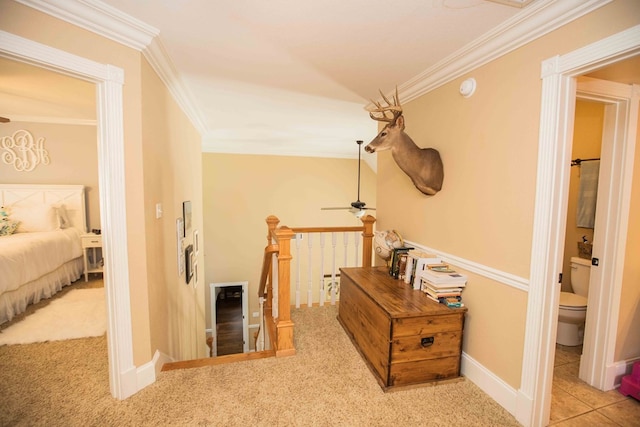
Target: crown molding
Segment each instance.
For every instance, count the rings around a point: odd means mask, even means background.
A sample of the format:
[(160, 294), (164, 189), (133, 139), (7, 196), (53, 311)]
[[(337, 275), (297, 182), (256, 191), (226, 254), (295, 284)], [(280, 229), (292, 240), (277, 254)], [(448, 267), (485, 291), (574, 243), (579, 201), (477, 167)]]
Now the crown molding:
[(100, 35), (137, 50), (141, 50), (149, 44), (153, 38), (159, 35), (159, 30), (143, 22), (123, 13), (117, 9), (97, 0), (78, 0), (74, 1), (62, 0), (15, 0), (18, 2), (52, 16)]
[(187, 87), (183, 84), (182, 80), (165, 49), (159, 37), (155, 37), (143, 51), (144, 56), (166, 86), (176, 102), (194, 126), (201, 136), (206, 134), (208, 131), (204, 120), (194, 102), (191, 94)]
[(15, 0), (25, 5), (124, 45), (141, 52), (166, 86), (180, 107), (201, 135), (205, 134), (207, 130), (203, 120), (193, 102), (188, 90), (184, 85), (171, 60), (160, 40), (160, 31), (153, 27), (124, 13), (117, 9), (97, 0)]
[(398, 86), (399, 95), (404, 103), (411, 101), (467, 73), (539, 38), (560, 27), (611, 2), (612, 0), (540, 0), (530, 4), (517, 14), (499, 26), (450, 55), (410, 80)]

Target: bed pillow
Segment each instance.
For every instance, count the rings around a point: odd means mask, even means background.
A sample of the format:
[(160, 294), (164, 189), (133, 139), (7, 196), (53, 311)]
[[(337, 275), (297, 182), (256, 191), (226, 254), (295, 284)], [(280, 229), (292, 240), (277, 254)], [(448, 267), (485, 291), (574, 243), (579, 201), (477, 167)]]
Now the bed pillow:
[(16, 232), (34, 232), (53, 231), (59, 229), (60, 227), (58, 216), (55, 208), (51, 206), (14, 206), (10, 208), (10, 216), (11, 220), (20, 222)]
[(8, 220), (2, 220), (4, 221), (0, 221), (0, 237), (4, 236), (8, 236), (14, 233), (18, 227), (19, 223), (18, 221)]
[(60, 205), (56, 206), (54, 205), (58, 218), (59, 222), (60, 229), (64, 229), (72, 227), (71, 221), (70, 221), (67, 210), (65, 205)]

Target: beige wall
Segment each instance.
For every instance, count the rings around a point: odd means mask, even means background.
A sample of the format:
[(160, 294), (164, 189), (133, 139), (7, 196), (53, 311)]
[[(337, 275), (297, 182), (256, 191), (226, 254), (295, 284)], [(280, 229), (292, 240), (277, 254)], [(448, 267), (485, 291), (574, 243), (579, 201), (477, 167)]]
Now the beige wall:
[[(378, 229), (399, 229), (407, 239), (465, 259), (527, 279), (529, 275), (536, 180), (538, 131), (540, 121), (541, 61), (556, 55), (563, 54), (640, 23), (640, 3), (633, 1), (616, 1), (586, 16), (405, 105), (406, 131), (419, 146), (437, 148), (441, 153), (445, 169), (445, 178), (442, 192), (430, 198), (418, 192), (396, 165), (388, 153), (380, 153), (378, 160)], [(520, 385), (527, 302), (527, 293), (485, 278), (481, 279), (472, 275), (462, 297), (469, 310), (465, 325), (464, 351), (515, 389)], [(466, 77), (474, 77), (478, 85), (476, 93), (469, 99), (462, 98), (458, 92), (459, 85)], [(637, 271), (627, 274), (625, 269), (625, 277), (637, 275)]]
[[(579, 158), (583, 159), (600, 157), (604, 117), (604, 104), (596, 102), (578, 100), (576, 104), (572, 155), (572, 159)], [(580, 167), (574, 165), (571, 169), (571, 176), (570, 180), (564, 253), (562, 291), (572, 292), (570, 277), (570, 258), (578, 255), (577, 242), (582, 242), (582, 236), (586, 236), (589, 242), (593, 242), (594, 229), (578, 228), (576, 224), (576, 218), (578, 195), (580, 179)]]
[[(142, 116), (144, 163), (144, 195), (145, 229), (140, 231), (146, 236), (148, 272), (149, 318), (152, 350), (157, 349), (179, 360), (207, 357), (205, 338), (204, 311), (204, 281), (202, 275), (196, 288), (193, 280), (187, 286), (184, 273), (178, 274), (176, 219), (183, 216), (183, 201), (190, 201), (192, 205), (192, 228), (186, 231), (184, 247), (193, 243), (193, 231), (202, 229), (202, 193), (200, 137), (148, 63), (144, 61), (142, 69)], [(157, 219), (155, 207), (158, 203), (162, 205), (163, 217)], [(198, 266), (202, 270), (204, 254), (200, 250)]]
[(0, 161), (0, 182), (14, 184), (62, 184), (67, 185), (76, 184), (85, 185), (85, 191), (87, 214), (87, 229), (101, 229), (100, 220), (96, 126), (68, 125), (41, 123), (12, 122), (0, 125), (0, 137), (11, 136), (15, 131), (24, 129), (32, 133), (35, 141), (44, 137), (44, 148), (48, 151), (50, 160), (48, 165), (41, 164), (31, 171), (16, 171), (13, 166)]
[[(205, 259), (207, 293), (209, 283), (249, 281), (249, 312), (258, 311), (257, 295), (263, 252), (267, 242), (267, 225), (265, 221), (269, 215), (275, 215), (281, 220), (280, 224), (292, 227), (317, 226), (356, 226), (362, 223), (347, 211), (322, 211), (321, 207), (347, 206), (357, 198), (357, 160), (274, 156), (242, 155), (203, 153), (203, 172)], [(376, 207), (375, 188), (375, 176), (372, 170), (362, 161), (360, 200), (367, 202), (367, 207)]]

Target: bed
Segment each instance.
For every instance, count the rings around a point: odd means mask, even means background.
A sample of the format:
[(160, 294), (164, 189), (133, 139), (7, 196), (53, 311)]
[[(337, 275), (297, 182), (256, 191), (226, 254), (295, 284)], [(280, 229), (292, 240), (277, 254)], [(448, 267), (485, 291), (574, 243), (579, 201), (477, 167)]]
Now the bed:
[(0, 266), (0, 324), (5, 323), (24, 311), (28, 305), (50, 297), (82, 276), (84, 269), (81, 235), (86, 233), (86, 210), (84, 185), (48, 185), (0, 184)]

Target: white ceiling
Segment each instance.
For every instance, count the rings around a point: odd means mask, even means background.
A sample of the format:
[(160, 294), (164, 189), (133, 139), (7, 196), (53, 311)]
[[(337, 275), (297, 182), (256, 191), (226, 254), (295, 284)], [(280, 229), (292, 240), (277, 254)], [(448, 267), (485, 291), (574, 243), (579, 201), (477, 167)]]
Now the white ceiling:
[[(450, 68), (456, 59), (477, 56), (465, 63), (470, 70), (483, 60), (479, 55), (497, 55), (519, 45), (496, 39), (510, 33), (506, 41), (538, 36), (589, 11), (580, 0), (371, 0), (236, 0), (16, 0), (22, 3), (141, 50), (159, 73), (203, 137), (203, 149), (207, 151), (338, 157), (357, 157), (356, 139), (370, 140), (377, 132), (377, 125), (364, 109), (371, 99), (378, 99), (378, 89), (390, 94), (397, 85), (402, 102), (414, 99), (433, 85), (442, 83), (464, 73), (464, 67)], [(607, 2), (591, 2), (591, 10)], [(512, 34), (518, 26), (523, 37)]]
[(205, 149), (216, 151), (233, 151), (244, 148), (251, 152), (343, 156), (357, 155), (356, 139), (370, 140), (377, 132), (377, 125), (364, 109), (370, 98), (378, 98), (378, 89), (389, 92), (475, 39), (518, 13), (521, 9), (483, 0), (403, 0), (395, 2), (376, 0), (271, 0), (220, 1), (200, 0), (105, 0), (107, 4), (157, 29), (163, 46), (192, 97), (195, 108), (200, 114), (205, 128)]

